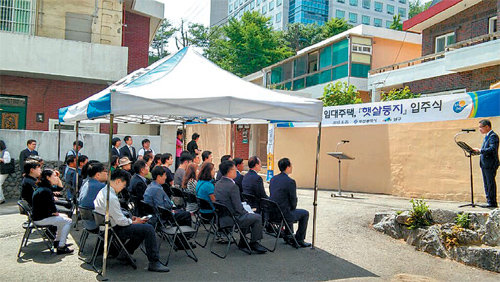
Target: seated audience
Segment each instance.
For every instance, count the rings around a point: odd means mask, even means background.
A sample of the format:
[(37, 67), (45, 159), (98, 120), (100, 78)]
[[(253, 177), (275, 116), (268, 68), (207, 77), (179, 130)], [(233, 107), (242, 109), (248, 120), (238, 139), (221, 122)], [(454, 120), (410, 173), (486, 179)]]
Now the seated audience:
[(180, 159), (180, 164), (175, 173), (174, 178), (174, 185), (182, 186), (182, 179), (184, 178), (185, 172), (185, 171), (190, 163), (192, 163), (193, 159), (193, 155), (187, 151), (183, 151), (181, 154)]
[[(77, 170), (77, 163), (78, 159), (76, 156), (72, 155), (68, 155), (66, 158), (66, 171), (64, 176), (65, 180), (66, 193), (68, 201), (71, 201), (76, 192)], [(79, 182), (81, 182), (81, 179), (79, 179)]]
[(260, 199), (263, 198), (268, 198), (268, 197), (265, 191), (262, 177), (257, 174), (262, 168), (260, 159), (256, 156), (254, 156), (249, 158), (248, 165), (250, 169), (247, 174), (243, 177), (242, 184), (243, 193), (251, 195), (255, 197), (256, 199), (255, 203), (249, 203), (252, 207), (257, 209), (257, 213), (260, 213)]
[[(108, 177), (108, 173), (105, 168), (103, 164), (99, 162), (90, 162), (87, 166), (88, 180), (82, 185), (78, 201), (80, 206), (85, 208), (94, 210), (94, 201), (96, 197), (100, 190), (104, 187)], [(97, 228), (93, 220), (89, 220), (84, 222), (87, 229), (93, 229)]]
[(155, 155), (153, 159), (153, 163), (150, 169), (152, 172), (152, 169), (156, 166), (161, 166), (162, 162), (161, 161), (162, 156), (164, 155), (159, 153)]
[(41, 166), (39, 162), (34, 160), (29, 160), (29, 159), (24, 162), (24, 175), (23, 179), (21, 183), (21, 190), (20, 199), (25, 200), (32, 207), (32, 202), (33, 194), (37, 187), (36, 183), (41, 174)]
[(128, 191), (130, 195), (136, 197), (136, 205), (143, 199), (147, 186), (147, 181), (145, 177), (149, 172), (149, 168), (144, 160), (139, 160), (134, 163), (133, 168), (135, 173), (132, 177), (130, 182), (130, 186), (128, 187)]
[(213, 156), (211, 151), (203, 151), (201, 157), (202, 155), (202, 161), (203, 163), (208, 162), (213, 162)]
[(61, 181), (57, 173), (51, 169), (45, 169), (41, 174), (41, 179), (39, 186), (33, 194), (32, 205), (32, 212), (33, 220), (36, 224), (45, 225), (52, 225), (57, 227), (57, 231), (53, 246), (57, 247), (57, 254), (66, 254), (71, 253), (74, 251), (68, 248), (66, 242), (71, 226), (72, 221), (67, 215), (58, 213), (54, 200), (54, 196), (52, 190), (52, 186), (62, 186)]
[(132, 172), (132, 161), (127, 157), (123, 157), (119, 159), (119, 168), (129, 173), (130, 175)]
[(298, 221), (298, 229), (295, 237), (300, 247), (309, 247), (312, 245), (304, 241), (306, 234), (307, 227), (309, 216), (309, 211), (301, 209), (296, 209), (297, 204), (296, 181), (288, 176), (292, 173), (292, 164), (288, 158), (279, 159), (278, 166), (281, 173), (273, 177), (270, 182), (270, 199), (276, 202), (280, 207), (287, 222), (292, 230), (287, 230), (284, 232), (288, 235), (283, 239), (290, 244), (296, 244), (287, 236), (293, 236), (293, 223)]
[(151, 154), (148, 154), (144, 155), (142, 160), (146, 162), (146, 166), (148, 167), (148, 174), (144, 177), (146, 178), (148, 183), (152, 180), (151, 171), (152, 166), (153, 162), (153, 156)]
[[(232, 157), (229, 155), (224, 155), (223, 157), (222, 155), (220, 162), (221, 160), (221, 163), (225, 161), (232, 161)], [(215, 181), (217, 182), (218, 181), (221, 179), (222, 175), (220, 171), (218, 171), (216, 175)]]
[(240, 173), (243, 171), (244, 167), (243, 159), (239, 158), (235, 158), (234, 160), (236, 168), (237, 168), (237, 175), (235, 179), (234, 180), (235, 182), (238, 186), (240, 190), (240, 195), (243, 191), (242, 184), (243, 179), (243, 175)]
[[(205, 200), (211, 203), (216, 202), (214, 191), (215, 188), (213, 182), (214, 177), (215, 173), (214, 164), (210, 162), (205, 162), (202, 166), (199, 174), (198, 179), (196, 186), (196, 193), (197, 197)], [(200, 209), (200, 211), (203, 215), (203, 218), (209, 220), (213, 217), (214, 212), (213, 205), (211, 210)]]
[(110, 173), (111, 173), (116, 169), (118, 168), (119, 164), (119, 156), (117, 155), (112, 155), (111, 160), (111, 166)]
[[(115, 170), (111, 175), (109, 191), (109, 212), (110, 222), (117, 235), (125, 244), (127, 251), (131, 254), (144, 242), (147, 257), (149, 262), (148, 271), (167, 272), (170, 270), (159, 262), (159, 250), (155, 231), (152, 225), (146, 224), (146, 220), (137, 217), (127, 218), (123, 213), (120, 207), (120, 203), (116, 194), (126, 188), (131, 176), (123, 170)], [(98, 194), (94, 201), (95, 211), (103, 215), (106, 213), (106, 200), (108, 193), (108, 188), (106, 185)], [(127, 260), (126, 256), (122, 253), (118, 255), (118, 260)]]
[[(262, 229), (262, 217), (258, 214), (248, 213), (243, 207), (240, 196), (238, 187), (233, 180), (236, 176), (236, 168), (233, 161), (225, 161), (220, 164), (219, 169), (222, 175), (221, 180), (216, 183), (215, 188), (215, 197), (217, 202), (226, 206), (233, 213), (241, 228), (243, 233), (251, 232), (250, 247), (255, 253), (261, 254), (266, 253), (266, 249), (257, 242), (263, 238)], [(232, 225), (232, 219), (228, 218), (220, 218), (219, 222), (222, 228), (227, 227)], [(237, 246), (241, 248), (246, 248), (246, 245), (240, 237), (240, 241)]]
[[(193, 163), (188, 166), (181, 186), (185, 192), (195, 195), (196, 195), (197, 173), (197, 165)], [(187, 202), (186, 205), (186, 211), (191, 212), (195, 212), (198, 208), (198, 206), (196, 202)]]

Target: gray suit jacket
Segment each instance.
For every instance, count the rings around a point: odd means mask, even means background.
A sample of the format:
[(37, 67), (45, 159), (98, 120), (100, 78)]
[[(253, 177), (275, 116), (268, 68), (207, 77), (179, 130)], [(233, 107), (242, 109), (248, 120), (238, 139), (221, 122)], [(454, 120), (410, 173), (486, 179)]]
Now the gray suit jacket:
[[(248, 213), (243, 207), (240, 196), (239, 187), (231, 180), (223, 176), (215, 185), (215, 197), (217, 202), (227, 206), (230, 211), (234, 214), (237, 219), (242, 215), (244, 215)], [(228, 218), (220, 218), (219, 220), (221, 227), (225, 227), (233, 225), (232, 219)]]

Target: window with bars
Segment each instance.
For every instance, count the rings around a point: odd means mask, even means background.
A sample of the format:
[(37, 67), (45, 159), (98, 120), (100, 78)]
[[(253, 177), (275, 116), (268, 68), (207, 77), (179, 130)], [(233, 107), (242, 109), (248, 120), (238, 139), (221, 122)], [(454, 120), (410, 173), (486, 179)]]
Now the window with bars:
[(36, 0), (0, 0), (0, 31), (4, 31), (11, 32), (28, 34), (33, 35), (34, 33), (35, 13), (36, 9)]

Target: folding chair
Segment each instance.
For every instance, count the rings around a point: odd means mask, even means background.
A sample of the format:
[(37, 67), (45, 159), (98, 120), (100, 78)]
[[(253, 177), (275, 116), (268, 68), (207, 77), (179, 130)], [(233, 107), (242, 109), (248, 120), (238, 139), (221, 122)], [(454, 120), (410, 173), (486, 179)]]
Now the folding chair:
[[(181, 188), (177, 186), (172, 186), (170, 188), (172, 192), (172, 201), (177, 202), (176, 205), (179, 208), (183, 208), (185, 207), (185, 203), (184, 194)], [(173, 197), (176, 197), (180, 199), (179, 201), (174, 201)]]
[[(240, 240), (243, 240), (247, 248), (246, 249), (238, 248), (243, 251), (251, 255), (251, 249), (247, 239), (241, 228), (238, 223), (234, 215), (227, 206), (216, 202), (214, 205), (216, 217), (216, 221), (218, 232), (223, 234), (227, 240), (227, 246), (225, 251), (223, 255), (218, 253), (213, 250), (213, 246), (215, 242), (215, 235), (212, 239), (210, 250), (213, 254), (220, 258), (225, 259), (230, 249), (231, 243), (234, 243), (238, 246), (237, 242), (233, 234), (236, 232), (240, 234)], [(223, 218), (228, 218), (232, 220), (232, 225), (226, 226), (221, 226), (220, 220)]]
[[(78, 255), (80, 255), (83, 251), (87, 240), (89, 235), (92, 234), (98, 235), (99, 233), (99, 227), (98, 227), (94, 229), (89, 229), (84, 226), (84, 228), (80, 237), (79, 250)], [(79, 209), (82, 221), (83, 220), (89, 220), (94, 221), (93, 210), (93, 209), (79, 206)]]
[[(189, 226), (180, 226), (175, 218), (174, 214), (169, 210), (161, 207), (157, 207), (158, 212), (162, 220), (158, 220), (161, 226), (160, 230), (161, 234), (161, 237), (167, 239), (171, 246), (167, 257), (166, 261), (162, 263), (166, 266), (168, 265), (169, 259), (173, 249), (177, 251), (175, 243), (178, 238), (187, 256), (197, 262), (198, 259), (191, 246), (187, 238), (195, 234), (196, 230)], [(168, 225), (163, 224), (163, 220), (167, 221)]]
[[(95, 264), (101, 245), (104, 244), (105, 228), (105, 216), (93, 210), (93, 214), (95, 221), (99, 228), (99, 232), (96, 244), (90, 261), (87, 262), (93, 267), (96, 272), (100, 273)], [(131, 255), (127, 250), (124, 244), (114, 231), (113, 227), (109, 223), (108, 236), (109, 234), (108, 243), (108, 254), (111, 245), (113, 244), (116, 247), (118, 251), (124, 251), (126, 254), (132, 267), (137, 270), (137, 266)]]
[(251, 208), (256, 210), (257, 213), (261, 212), (260, 211), (260, 204), (258, 199), (253, 195), (245, 193), (242, 193), (241, 196), (242, 196), (242, 200), (246, 202)]
[(19, 259), (22, 248), (27, 246), (28, 240), (34, 228), (42, 238), (42, 239), (51, 253), (54, 253), (53, 246), (53, 241), (54, 240), (50, 239), (55, 237), (49, 229), (52, 225), (39, 225), (35, 223), (32, 218), (32, 211), (30, 206), (28, 202), (24, 200), (18, 200), (17, 204), (20, 210), (20, 214), (24, 214), (27, 215), (28, 221), (22, 224), (22, 226), (25, 230), (20, 246), (18, 253), (18, 257)]
[[(281, 232), (284, 226), (288, 230), (292, 230), (289, 225), (285, 218), (281, 209), (277, 203), (271, 200), (262, 198), (260, 204), (262, 209), (262, 213), (264, 217), (264, 227), (271, 226), (273, 233), (265, 232), (272, 236), (276, 237), (273, 249), (270, 249), (264, 246), (268, 251), (274, 252), (276, 249), (278, 240), (279, 240)], [(298, 248), (298, 243), (292, 233), (291, 239), (292, 238), (295, 244), (294, 248)]]
[[(201, 198), (197, 198), (198, 206), (199, 208), (196, 214), (196, 218), (195, 227), (196, 232), (194, 236), (195, 240), (195, 243), (204, 248), (205, 248), (208, 243), (209, 238), (213, 231), (214, 237), (216, 232), (215, 221), (215, 213), (206, 214), (208, 213), (203, 213), (199, 210), (213, 210), (212, 205), (206, 200)], [(203, 244), (199, 243), (196, 239), (200, 226), (202, 226), (208, 233)], [(208, 224), (209, 228), (205, 225)]]

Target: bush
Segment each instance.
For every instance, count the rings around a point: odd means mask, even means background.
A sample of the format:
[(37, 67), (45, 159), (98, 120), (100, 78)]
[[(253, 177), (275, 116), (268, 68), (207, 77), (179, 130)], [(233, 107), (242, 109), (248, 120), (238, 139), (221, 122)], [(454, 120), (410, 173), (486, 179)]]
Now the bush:
[(463, 228), (469, 229), (470, 224), (469, 213), (461, 213), (463, 214), (458, 214), (456, 218), (455, 219), (456, 226)]
[(331, 83), (327, 84), (324, 88), (324, 92), (321, 99), (325, 107), (330, 106), (335, 106), (353, 104), (362, 103), (359, 93), (354, 85), (349, 85), (345, 82), (336, 82), (335, 84)]
[(394, 89), (388, 92), (389, 93), (382, 92), (381, 95), (381, 101), (392, 101), (396, 100), (409, 99), (416, 98), (420, 97), (420, 94), (416, 94), (412, 92), (408, 86), (407, 86), (402, 89)]
[(410, 212), (410, 216), (407, 221), (408, 229), (415, 229), (432, 225), (433, 222), (431, 212), (429, 209), (429, 207), (423, 199), (418, 200), (412, 199), (410, 201), (412, 204), (412, 208)]

